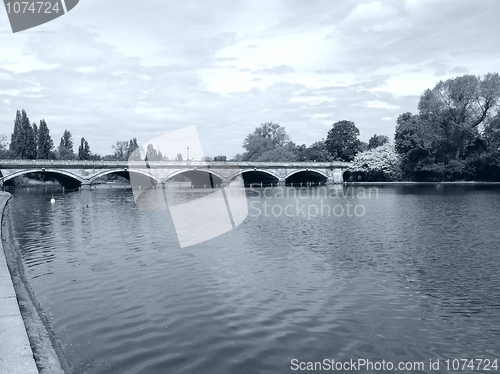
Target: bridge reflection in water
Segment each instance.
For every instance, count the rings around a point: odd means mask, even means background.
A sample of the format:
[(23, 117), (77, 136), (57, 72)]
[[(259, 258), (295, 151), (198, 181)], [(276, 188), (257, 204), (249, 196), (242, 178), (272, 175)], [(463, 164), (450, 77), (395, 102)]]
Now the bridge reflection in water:
[(319, 185), (339, 183), (343, 183), (343, 174), (351, 164), (344, 162), (213, 162), (191, 161), (81, 161), (41, 160), (0, 160), (0, 186), (12, 184), (14, 178), (29, 174), (43, 174), (48, 175), (59, 181), (63, 187), (72, 188), (90, 189), (92, 185), (97, 184), (101, 178), (111, 174), (120, 176), (130, 180), (133, 174), (134, 185), (147, 187), (168, 186), (169, 181), (187, 178), (193, 187), (204, 187), (227, 186), (239, 176), (243, 178), (245, 185), (260, 185), (264, 186), (287, 185)]

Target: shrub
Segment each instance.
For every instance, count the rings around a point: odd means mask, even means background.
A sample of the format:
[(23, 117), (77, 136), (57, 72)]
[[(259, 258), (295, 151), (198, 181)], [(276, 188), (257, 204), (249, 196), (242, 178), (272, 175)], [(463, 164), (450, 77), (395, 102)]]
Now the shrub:
[(395, 151), (393, 145), (388, 143), (358, 154), (354, 159), (352, 165), (348, 170), (357, 175), (360, 175), (362, 180), (371, 181), (396, 181), (401, 179), (400, 157)]

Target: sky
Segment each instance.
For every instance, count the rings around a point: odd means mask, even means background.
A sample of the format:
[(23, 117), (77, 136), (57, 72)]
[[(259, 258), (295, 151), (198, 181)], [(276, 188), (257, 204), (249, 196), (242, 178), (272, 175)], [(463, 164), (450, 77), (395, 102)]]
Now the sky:
[[(242, 152), (243, 139), (263, 122), (274, 122), (284, 126), (293, 142), (308, 145), (325, 138), (333, 123), (340, 120), (352, 120), (360, 130), (360, 139), (366, 141), (375, 133), (393, 137), (396, 118), (404, 112), (416, 112), (420, 95), (439, 81), (466, 74), (482, 75), (500, 70), (500, 2), (495, 0), (385, 0), (381, 1), (329, 0), (212, 0), (208, 2), (156, 0), (80, 0), (79, 4), (67, 14), (41, 26), (13, 34), (5, 11), (0, 8), (0, 135), (11, 136), (16, 109), (25, 109), (32, 123), (45, 119), (57, 146), (65, 128), (71, 130), (76, 145), (85, 136), (93, 153), (110, 154), (116, 141), (136, 137), (141, 144), (187, 126), (196, 126), (205, 156), (225, 155), (229, 157)], [(170, 157), (186, 152), (186, 145), (180, 144)]]

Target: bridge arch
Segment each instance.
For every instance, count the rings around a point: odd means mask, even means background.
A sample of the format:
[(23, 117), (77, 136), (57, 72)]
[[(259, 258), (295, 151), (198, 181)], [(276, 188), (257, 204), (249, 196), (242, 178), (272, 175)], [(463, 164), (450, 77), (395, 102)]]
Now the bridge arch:
[(111, 170), (107, 170), (101, 171), (94, 175), (90, 178), (90, 183), (92, 184), (98, 179), (106, 175), (112, 174), (116, 174), (124, 177), (127, 178), (128, 174), (133, 173), (140, 175), (142, 175), (151, 179), (155, 182), (155, 184), (159, 182), (161, 180), (154, 175), (154, 174), (138, 169), (113, 169)]
[(209, 186), (213, 187), (222, 185), (224, 181), (224, 177), (219, 173), (213, 170), (205, 168), (198, 169), (191, 169), (177, 170), (168, 175), (164, 178), (165, 182), (175, 177), (175, 176), (182, 175), (191, 180), (191, 183), (194, 187)]
[(265, 169), (254, 168), (250, 169), (243, 169), (232, 174), (229, 178), (231, 180), (235, 178), (239, 175), (241, 175), (245, 173), (254, 172), (258, 172), (266, 174), (268, 174), (273, 177), (277, 179), (280, 179), (280, 176), (276, 173), (272, 171)]
[(28, 174), (44, 174), (52, 176), (57, 180), (65, 187), (71, 188), (75, 188), (80, 187), (83, 181), (83, 178), (76, 174), (66, 170), (56, 169), (41, 168), (39, 169), (28, 169), (18, 170), (14, 172), (3, 177), (3, 182), (5, 183), (17, 177)]
[(345, 182), (352, 181), (353, 176), (354, 177), (353, 173), (349, 170), (344, 170), (342, 174), (342, 182)]
[(273, 171), (265, 169), (252, 168), (250, 169), (243, 169), (238, 171), (229, 176), (229, 181), (233, 181), (237, 176), (241, 175), (243, 179), (245, 184), (261, 183), (266, 184), (274, 184), (279, 182), (281, 178), (278, 174)]
[(324, 184), (328, 179), (328, 175), (324, 172), (320, 170), (307, 168), (305, 169), (301, 169), (295, 170), (289, 173), (285, 178), (285, 184), (300, 183), (313, 183)]

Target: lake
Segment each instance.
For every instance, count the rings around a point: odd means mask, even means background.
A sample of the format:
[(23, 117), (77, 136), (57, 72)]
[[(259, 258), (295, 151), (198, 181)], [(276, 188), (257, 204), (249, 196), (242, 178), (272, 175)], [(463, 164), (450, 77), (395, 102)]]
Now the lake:
[[(107, 189), (67, 193), (34, 189), (12, 190), (10, 224), (25, 267), (27, 277), (74, 374), (121, 373), (280, 373), (305, 372), (307, 363), (333, 359), (339, 362), (362, 359), (374, 362), (426, 363), (412, 372), (432, 372), (428, 361), (439, 362), (439, 371), (446, 372), (445, 359), (500, 359), (500, 188), (484, 186), (429, 186), (386, 186), (369, 196), (360, 188), (334, 186), (324, 190), (329, 195), (315, 194), (319, 188), (297, 189), (286, 187), (248, 190), (249, 215), (241, 225), (223, 235), (190, 247), (180, 249), (170, 214), (166, 211), (148, 211), (137, 208), (131, 190)], [(184, 197), (207, 192), (186, 189), (179, 191)], [(317, 214), (302, 215), (296, 208), (300, 205), (306, 213), (320, 207)], [(357, 211), (347, 214), (347, 204)], [(57, 203), (48, 201), (53, 193)]]

